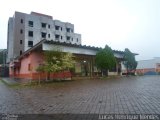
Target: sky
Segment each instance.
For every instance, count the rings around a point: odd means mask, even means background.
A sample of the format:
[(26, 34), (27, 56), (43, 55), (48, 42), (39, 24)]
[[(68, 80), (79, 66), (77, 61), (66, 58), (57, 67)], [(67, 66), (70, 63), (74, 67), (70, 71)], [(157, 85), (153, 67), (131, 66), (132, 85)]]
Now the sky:
[(87, 45), (99, 47), (103, 47), (107, 44), (109, 46), (114, 50), (124, 51), (125, 48), (128, 48), (131, 52), (138, 53), (136, 57), (137, 60), (142, 60), (151, 59), (154, 57), (160, 57), (160, 0), (44, 0), (6, 0), (1, 2), (0, 13), (0, 49), (7, 48), (7, 30), (8, 18), (13, 16), (15, 11), (23, 12), (30, 14), (31, 11), (37, 12), (53, 16), (53, 19), (56, 19), (74, 24), (75, 30), (76, 33), (80, 33), (82, 36), (82, 45)]

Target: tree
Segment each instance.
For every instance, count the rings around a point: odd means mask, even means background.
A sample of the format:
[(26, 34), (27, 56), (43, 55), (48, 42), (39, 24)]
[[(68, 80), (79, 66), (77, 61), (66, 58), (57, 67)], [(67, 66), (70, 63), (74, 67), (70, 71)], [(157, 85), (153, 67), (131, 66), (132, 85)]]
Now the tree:
[(62, 60), (61, 61), (62, 56), (62, 52), (58, 51), (50, 50), (52, 51), (45, 51), (44, 54), (44, 64), (43, 68), (44, 70), (47, 74), (46, 79), (47, 81), (47, 79), (50, 80), (50, 73), (52, 72), (56, 72), (61, 70)]
[(44, 72), (44, 66), (45, 65), (41, 64), (36, 68), (36, 70), (39, 74), (39, 78), (38, 82), (40, 85), (41, 77), (41, 73)]
[(125, 61), (123, 63), (127, 71), (127, 76), (128, 74), (128, 72), (135, 70), (133, 71), (135, 72), (137, 65), (137, 61), (135, 59), (135, 55), (127, 48), (126, 47), (124, 54), (124, 59)]
[(46, 80), (48, 79), (49, 81), (50, 77), (50, 73), (57, 72), (69, 69), (70, 68), (74, 67), (74, 63), (73, 56), (71, 53), (65, 53), (58, 50), (57, 51), (51, 50), (53, 51), (45, 51), (44, 54), (44, 65), (42, 66), (40, 66), (36, 69), (39, 71), (43, 71), (47, 73)]
[(64, 54), (62, 58), (62, 69), (65, 70), (69, 70), (69, 69), (74, 67), (75, 62), (74, 57), (71, 53), (62, 53)]
[[(74, 56), (70, 53), (62, 53), (64, 54), (62, 58), (62, 71), (65, 70), (69, 70), (71, 73), (71, 69), (74, 68), (75, 63)], [(64, 78), (65, 80), (65, 75)]]
[(106, 45), (104, 49), (99, 50), (96, 55), (95, 61), (97, 68), (101, 69), (102, 75), (102, 77), (104, 72), (105, 72), (107, 77), (108, 75), (108, 70), (113, 69), (111, 68), (115, 67), (116, 64), (116, 60), (113, 53), (112, 49), (107, 45)]

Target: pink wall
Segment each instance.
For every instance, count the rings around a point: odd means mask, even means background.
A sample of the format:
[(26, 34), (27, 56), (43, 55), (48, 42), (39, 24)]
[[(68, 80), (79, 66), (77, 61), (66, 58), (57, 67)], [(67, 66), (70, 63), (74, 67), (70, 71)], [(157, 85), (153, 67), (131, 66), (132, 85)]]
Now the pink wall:
[(30, 73), (30, 71), (28, 71), (28, 64), (31, 63), (30, 58), (30, 56), (28, 55), (26, 56), (22, 59), (20, 60), (21, 62), (19, 74)]
[[(18, 66), (15, 70), (14, 68), (14, 72), (12, 73), (14, 77), (21, 78), (25, 78), (38, 79), (40, 75), (42, 80), (43, 79), (46, 78), (47, 74), (48, 73), (42, 73), (44, 72), (40, 73), (36, 72), (36, 68), (40, 65), (38, 64), (43, 64), (44, 60), (43, 52), (35, 51), (32, 52), (28, 55), (24, 56), (20, 61), (21, 65), (20, 64), (20, 69)], [(51, 73), (50, 76), (52, 78), (71, 78), (71, 73), (68, 71), (62, 71), (64, 72), (55, 73)], [(30, 65), (31, 70), (29, 70), (29, 63)], [(12, 76), (11, 74), (10, 76)]]
[[(21, 65), (19, 74), (27, 74), (31, 73), (36, 72), (36, 68), (37, 68), (39, 64), (43, 62), (43, 56), (42, 52), (34, 52), (36, 51), (32, 52), (28, 55), (26, 56), (22, 59), (21, 60)], [(30, 67), (28, 67), (29, 65), (30, 63), (31, 68), (30, 72), (28, 68)]]
[(143, 69), (136, 69), (136, 73), (139, 74), (144, 74), (150, 71), (158, 72), (156, 71), (159, 69), (151, 68), (147, 68)]
[(43, 52), (33, 52), (30, 56), (31, 63), (32, 69), (33, 67), (32, 72), (36, 72), (36, 68), (40, 65), (38, 64), (42, 64), (44, 61)]

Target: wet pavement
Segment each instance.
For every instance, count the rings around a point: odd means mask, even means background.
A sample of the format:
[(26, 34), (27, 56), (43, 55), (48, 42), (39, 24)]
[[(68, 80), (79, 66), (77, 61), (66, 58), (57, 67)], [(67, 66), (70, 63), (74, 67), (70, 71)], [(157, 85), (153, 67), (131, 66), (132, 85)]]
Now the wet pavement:
[(50, 84), (43, 86), (19, 87), (12, 87), (8, 86), (1, 81), (0, 82), (0, 113), (5, 113), (18, 114), (22, 113), (26, 114), (26, 113), (30, 114), (35, 113), (43, 114), (64, 113), (71, 114), (69, 113), (82, 114), (90, 114), (94, 113), (101, 114), (160, 114), (160, 76), (137, 76), (135, 77), (124, 77), (115, 79), (107, 80), (98, 80), (94, 79), (90, 80), (81, 80), (65, 82), (58, 82)]

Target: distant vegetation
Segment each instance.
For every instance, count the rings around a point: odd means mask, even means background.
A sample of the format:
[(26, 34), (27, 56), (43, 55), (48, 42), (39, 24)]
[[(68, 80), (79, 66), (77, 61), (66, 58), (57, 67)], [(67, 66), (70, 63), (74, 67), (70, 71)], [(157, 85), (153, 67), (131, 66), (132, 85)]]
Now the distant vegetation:
[(116, 60), (114, 56), (114, 54), (111, 48), (107, 45), (106, 45), (104, 49), (99, 50), (96, 55), (95, 61), (97, 68), (101, 70), (102, 76), (108, 76), (108, 70), (109, 70), (116, 66)]
[(124, 59), (123, 63), (127, 71), (127, 74), (131, 74), (131, 73), (135, 74), (135, 72), (137, 65), (137, 61), (135, 60), (135, 56), (127, 47), (124, 52)]

